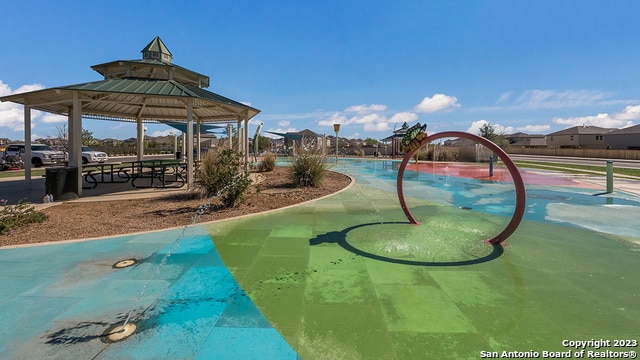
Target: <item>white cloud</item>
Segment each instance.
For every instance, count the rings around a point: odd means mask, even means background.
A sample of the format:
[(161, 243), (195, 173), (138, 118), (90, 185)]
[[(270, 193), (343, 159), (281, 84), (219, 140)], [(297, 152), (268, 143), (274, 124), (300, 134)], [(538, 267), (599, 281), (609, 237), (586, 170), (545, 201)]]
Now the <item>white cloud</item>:
[(497, 134), (512, 134), (518, 131), (515, 130), (517, 129), (512, 126), (506, 126), (506, 127), (499, 124), (493, 124), (492, 126)]
[(356, 124), (364, 124), (364, 125), (382, 122), (386, 121), (386, 117), (384, 115), (378, 114), (366, 114), (368, 115), (356, 116), (355, 116), (351, 118), (346, 121), (345, 125)]
[(49, 113), (43, 113), (38, 111), (38, 115), (36, 116), (40, 116), (43, 123), (60, 123), (67, 122), (67, 117), (55, 114)]
[[(24, 113), (23, 106), (19, 104), (11, 102), (0, 102), (0, 127), (5, 127), (15, 131), (24, 131)], [(6, 96), (19, 93), (40, 90), (44, 88), (44, 86), (40, 84), (29, 84), (20, 86), (17, 90), (12, 91), (10, 87), (0, 80), (0, 96)], [(55, 115), (45, 114), (43, 117), (42, 112), (33, 110), (32, 113), (32, 128), (35, 127), (36, 122), (40, 119), (44, 122), (47, 120), (51, 120)]]
[(509, 92), (504, 93), (500, 95), (500, 96), (496, 102), (496, 104), (498, 104), (502, 103), (506, 101), (513, 95), (513, 91), (509, 91)]
[(639, 120), (640, 118), (640, 105), (635, 105), (637, 106), (628, 106), (621, 112), (617, 114), (616, 114), (618, 119), (623, 120)]
[(514, 104), (516, 107), (528, 109), (553, 108), (575, 107), (584, 106), (591, 106), (597, 104), (602, 103), (613, 95), (613, 93), (600, 91), (588, 90), (568, 90), (564, 91), (546, 90), (529, 90), (524, 92), (521, 96), (516, 99)]
[(522, 127), (518, 127), (517, 129), (522, 132), (530, 134), (540, 133), (544, 133), (549, 131), (551, 127), (547, 124), (548, 125), (527, 125)]
[(14, 131), (20, 131), (24, 130), (24, 114), (22, 106), (13, 103), (3, 102), (0, 105), (0, 127), (6, 127)]
[(282, 121), (278, 121), (278, 126), (281, 127), (286, 127), (290, 125), (290, 121), (284, 120), (280, 120)]
[(467, 132), (478, 135), (479, 133), (480, 135), (480, 130), (484, 125), (489, 124), (489, 122), (485, 120), (480, 120), (472, 122), (471, 126), (466, 130)]
[(31, 139), (31, 140), (35, 142), (36, 140), (40, 139), (47, 138), (47, 136), (43, 136), (33, 133), (32, 132)]
[(115, 125), (110, 126), (109, 129), (112, 130), (118, 130), (124, 128), (125, 128), (131, 125), (130, 123), (115, 123)]
[(338, 112), (334, 112), (329, 118), (321, 120), (318, 121), (318, 125), (323, 126), (333, 126), (333, 124), (345, 124), (347, 121), (347, 117), (343, 114)]
[(258, 125), (263, 122), (262, 121), (260, 117), (255, 117), (250, 120), (249, 119), (249, 124), (258, 126)]
[(14, 93), (15, 94), (23, 93), (28, 92), (34, 91), (41, 90), (45, 88), (45, 86), (41, 84), (27, 84), (19, 87)]
[(431, 113), (447, 109), (453, 107), (461, 107), (461, 105), (457, 103), (457, 98), (453, 96), (449, 96), (444, 94), (434, 94), (432, 98), (425, 97), (419, 104), (415, 106), (415, 111), (422, 113)]
[(11, 91), (8, 85), (6, 84), (1, 80), (0, 81), (0, 96), (4, 96), (12, 94), (11, 93)]
[[(348, 107), (342, 112), (335, 112), (328, 118), (317, 121), (319, 126), (331, 126), (338, 123), (344, 126), (361, 126), (364, 131), (369, 132), (388, 132), (392, 130), (392, 124), (417, 121), (418, 117), (417, 114), (410, 112), (401, 112), (393, 114), (390, 117), (382, 112), (387, 111), (387, 105), (373, 104), (371, 105), (360, 105)], [(349, 113), (357, 113), (353, 116), (348, 116)]]
[(169, 136), (172, 135), (176, 134), (176, 133), (175, 129), (167, 129), (165, 130), (157, 130), (150, 133), (152, 134), (147, 134), (151, 137)]
[(410, 123), (418, 120), (418, 115), (414, 113), (408, 112), (401, 112), (393, 115), (389, 120), (390, 123), (403, 123), (405, 122)]
[(388, 122), (378, 122), (380, 123), (375, 123), (365, 124), (364, 129), (365, 131), (382, 132), (387, 132), (391, 130), (391, 129)]
[(345, 108), (345, 112), (355, 112), (359, 114), (368, 114), (368, 113), (384, 111), (388, 108), (387, 107), (386, 105), (375, 104), (367, 105), (362, 104), (364, 105), (361, 105), (351, 106), (346, 109)]
[(494, 130), (496, 134), (512, 134), (518, 131), (518, 130), (523, 131), (519, 128), (517, 129), (512, 126), (505, 126), (498, 124), (491, 124), (486, 120), (482, 119), (474, 122), (472, 122), (471, 126), (467, 130), (467, 132), (472, 133), (478, 135), (480, 134), (480, 130), (485, 124), (491, 126)]
[(592, 115), (580, 117), (558, 118), (554, 118), (553, 122), (557, 124), (575, 126), (585, 125), (596, 126), (607, 128), (622, 128), (634, 125), (634, 120), (640, 120), (640, 105), (628, 106), (620, 112), (615, 114), (601, 113), (596, 115)]

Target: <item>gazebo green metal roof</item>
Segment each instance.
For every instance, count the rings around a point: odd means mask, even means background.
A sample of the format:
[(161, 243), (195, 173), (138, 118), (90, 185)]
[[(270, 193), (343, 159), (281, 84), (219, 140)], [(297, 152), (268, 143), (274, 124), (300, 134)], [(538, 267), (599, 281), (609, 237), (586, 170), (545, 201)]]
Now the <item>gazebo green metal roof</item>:
[(187, 117), (186, 99), (193, 99), (193, 119), (199, 123), (222, 122), (230, 122), (254, 117), (260, 110), (195, 86), (182, 84), (174, 80), (165, 80), (127, 78), (98, 81), (52, 88), (26, 93), (16, 94), (0, 98), (1, 101), (11, 101), (29, 105), (34, 109), (67, 116), (73, 100), (73, 93), (78, 92), (82, 106), (82, 117), (87, 118), (126, 121), (135, 121), (140, 118), (143, 122), (186, 121)]

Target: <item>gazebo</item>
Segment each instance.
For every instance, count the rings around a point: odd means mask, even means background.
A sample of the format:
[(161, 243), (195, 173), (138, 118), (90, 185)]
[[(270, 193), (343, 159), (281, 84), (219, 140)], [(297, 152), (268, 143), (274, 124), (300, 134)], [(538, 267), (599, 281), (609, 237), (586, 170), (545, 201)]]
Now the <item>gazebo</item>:
[(406, 122), (398, 129), (394, 128), (393, 133), (391, 136), (385, 138), (380, 140), (385, 146), (385, 156), (386, 154), (386, 145), (391, 141), (391, 157), (394, 158), (401, 153), (402, 153), (401, 148), (401, 139), (406, 135), (408, 128), (409, 130), (409, 126)]
[[(209, 77), (173, 64), (171, 53), (159, 37), (155, 37), (142, 51), (142, 60), (119, 60), (92, 66), (91, 68), (104, 76), (104, 80), (52, 88), (0, 97), (0, 101), (10, 101), (24, 105), (25, 145), (25, 159), (31, 159), (31, 110), (35, 109), (68, 117), (69, 141), (69, 166), (81, 167), (82, 127), (83, 119), (135, 122), (137, 126), (137, 159), (142, 160), (144, 156), (142, 143), (144, 134), (144, 123), (183, 123), (186, 129), (187, 149), (187, 185), (192, 189), (194, 182), (194, 129), (199, 143), (200, 125), (216, 123), (237, 124), (237, 138), (238, 150), (243, 153), (248, 163), (248, 123), (260, 110), (206, 90), (210, 82)], [(31, 189), (31, 161), (25, 161), (25, 187)], [(78, 196), (82, 195), (82, 173), (78, 171)]]

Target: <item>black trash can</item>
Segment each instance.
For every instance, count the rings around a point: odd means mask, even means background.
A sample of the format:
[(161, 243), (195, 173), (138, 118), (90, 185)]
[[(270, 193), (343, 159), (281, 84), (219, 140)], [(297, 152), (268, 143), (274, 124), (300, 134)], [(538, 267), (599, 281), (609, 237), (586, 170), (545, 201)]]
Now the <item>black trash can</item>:
[(45, 188), (46, 194), (51, 194), (54, 201), (65, 200), (69, 200), (78, 198), (78, 167), (53, 167), (45, 169)]
[(176, 151), (175, 154), (175, 159), (177, 160), (181, 160), (182, 158), (182, 152), (180, 151)]

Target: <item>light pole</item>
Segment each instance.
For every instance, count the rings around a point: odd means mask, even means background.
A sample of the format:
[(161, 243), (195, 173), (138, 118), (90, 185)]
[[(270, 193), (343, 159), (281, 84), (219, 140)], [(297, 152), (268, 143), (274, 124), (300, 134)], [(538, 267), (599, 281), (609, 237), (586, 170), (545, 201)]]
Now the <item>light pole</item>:
[(177, 157), (177, 136), (175, 132), (170, 130), (169, 135), (173, 137), (173, 154), (175, 159), (178, 160), (179, 160)]
[(336, 158), (336, 165), (338, 161), (338, 135), (340, 128), (340, 124), (333, 124), (334, 130), (336, 134), (336, 152), (335, 156)]

